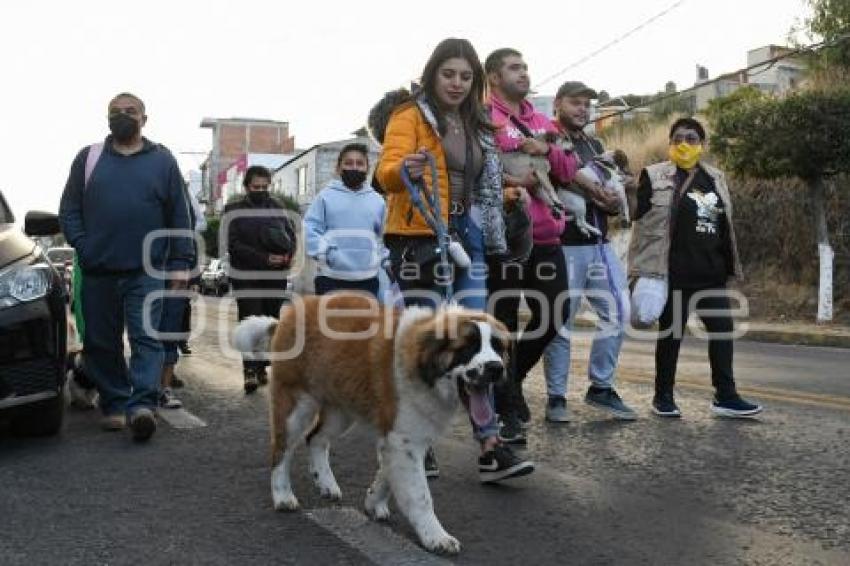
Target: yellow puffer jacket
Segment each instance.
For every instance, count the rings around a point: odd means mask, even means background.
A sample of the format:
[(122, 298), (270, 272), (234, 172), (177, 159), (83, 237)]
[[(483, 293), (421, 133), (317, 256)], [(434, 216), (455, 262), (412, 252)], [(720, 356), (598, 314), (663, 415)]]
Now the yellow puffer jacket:
[[(375, 173), (381, 186), (387, 192), (387, 209), (386, 234), (416, 236), (433, 235), (433, 231), (413, 204), (402, 180), (400, 173), (404, 157), (425, 148), (435, 157), (437, 167), (441, 214), (447, 225), (448, 218), (450, 191), (446, 161), (441, 141), (433, 127), (425, 118), (416, 103), (410, 102), (402, 105), (393, 113), (386, 130), (381, 157)], [(424, 177), (429, 189), (433, 188), (430, 170), (427, 166)]]

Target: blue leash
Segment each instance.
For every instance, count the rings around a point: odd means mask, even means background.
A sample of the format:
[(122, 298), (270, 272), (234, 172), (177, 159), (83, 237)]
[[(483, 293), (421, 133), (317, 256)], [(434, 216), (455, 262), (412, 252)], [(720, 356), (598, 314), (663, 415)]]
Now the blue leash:
[[(429, 226), (437, 236), (440, 268), (447, 274), (451, 271), (448, 256), (448, 247), (450, 239), (447, 227), (442, 218), (441, 214), (438, 184), (438, 176), (435, 158), (430, 152), (423, 152), (429, 163), (432, 181), (432, 191), (427, 188), (424, 177), (417, 181), (411, 179), (406, 166), (402, 165), (401, 170), (401, 178), (409, 193), (413, 204), (424, 218)], [(453, 285), (449, 277), (445, 286), (444, 297), (446, 303), (451, 302), (453, 297)]]

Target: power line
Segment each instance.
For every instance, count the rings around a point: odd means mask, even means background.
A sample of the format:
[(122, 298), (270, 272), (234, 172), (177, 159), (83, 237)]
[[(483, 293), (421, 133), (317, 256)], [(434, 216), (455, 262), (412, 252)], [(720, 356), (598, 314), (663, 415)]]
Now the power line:
[(592, 52), (586, 55), (555, 73), (547, 77), (535, 85), (532, 89), (536, 90), (543, 85), (560, 76), (566, 72), (584, 63), (617, 44), (669, 13), (683, 4), (686, 0), (679, 0), (667, 8), (643, 22), (634, 28), (619, 36)]
[(733, 75), (739, 75), (764, 66), (772, 67), (777, 62), (783, 59), (795, 56), (808, 51), (815, 51), (835, 45), (850, 38), (850, 33), (836, 37), (828, 41), (824, 41), (809, 45), (797, 48), (786, 53), (729, 73), (725, 73), (713, 79), (694, 85), (694, 86), (678, 92), (660, 95), (641, 104), (629, 107), (611, 114), (599, 117), (591, 121), (591, 124), (627, 113), (637, 108), (648, 107), (672, 98), (678, 97), (708, 85), (710, 85), (725, 79)]

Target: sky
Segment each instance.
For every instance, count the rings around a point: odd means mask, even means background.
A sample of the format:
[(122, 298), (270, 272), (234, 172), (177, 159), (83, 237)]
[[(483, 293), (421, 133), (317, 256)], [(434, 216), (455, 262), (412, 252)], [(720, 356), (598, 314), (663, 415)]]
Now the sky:
[[(20, 222), (27, 210), (56, 211), (72, 159), (81, 148), (107, 135), (106, 107), (113, 94), (130, 90), (146, 102), (148, 121), (143, 134), (173, 150), (184, 172), (197, 168), (211, 144), (211, 130), (199, 128), (202, 117), (251, 117), (287, 121), (298, 148), (347, 137), (364, 123), (369, 109), (384, 93), (417, 78), (436, 43), (447, 37), (468, 37), (482, 60), (497, 47), (513, 47), (525, 54), (533, 86), (678, 2), (674, 0), (635, 0), (531, 2), (436, 0), (412, 2), (314, 0), (310, 2), (246, 0), (116, 2), (96, 0), (58, 1), (7, 2), (0, 24), (0, 188)], [(671, 80), (681, 89), (694, 84), (697, 64), (707, 67), (711, 77), (746, 66), (746, 50), (769, 44), (786, 44), (790, 28), (807, 13), (803, 0), (685, 0), (673, 10), (611, 48), (537, 88), (539, 94), (552, 94), (564, 80), (579, 80), (613, 95), (655, 93)]]

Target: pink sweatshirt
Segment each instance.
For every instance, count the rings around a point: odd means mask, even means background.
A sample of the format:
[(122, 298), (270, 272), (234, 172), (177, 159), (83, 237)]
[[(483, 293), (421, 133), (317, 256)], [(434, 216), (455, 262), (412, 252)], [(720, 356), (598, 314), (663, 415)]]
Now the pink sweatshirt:
[[(504, 102), (496, 96), (491, 94), (490, 101), (490, 118), (497, 130), (495, 138), (498, 149), (503, 152), (509, 152), (518, 151), (524, 135), (514, 124), (510, 118), (512, 112)], [(551, 149), (548, 156), (551, 167), (551, 175), (560, 184), (566, 184), (572, 181), (578, 168), (578, 162), (574, 153), (562, 151), (555, 146), (550, 145)], [(515, 118), (522, 124), (535, 136), (547, 133), (559, 133), (555, 127), (548, 118), (541, 113), (537, 112), (529, 101), (523, 100), (520, 106), (520, 114)]]
[(558, 220), (553, 216), (551, 208), (543, 201), (529, 194), (530, 197), (527, 202), (528, 212), (532, 222), (532, 237), (534, 245), (560, 245), (560, 237), (565, 227), (565, 216), (563, 212)]

